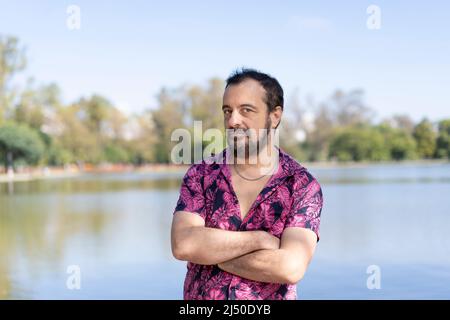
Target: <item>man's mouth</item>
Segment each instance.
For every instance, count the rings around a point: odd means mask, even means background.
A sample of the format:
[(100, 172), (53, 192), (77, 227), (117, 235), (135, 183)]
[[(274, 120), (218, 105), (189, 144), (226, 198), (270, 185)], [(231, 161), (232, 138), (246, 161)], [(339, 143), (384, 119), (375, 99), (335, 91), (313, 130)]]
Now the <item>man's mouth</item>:
[(248, 136), (246, 131), (242, 130), (236, 130), (233, 132), (229, 132), (229, 137), (232, 138), (236, 139), (239, 138), (243, 138)]
[(233, 137), (236, 138), (240, 138), (247, 137), (247, 135), (245, 134), (234, 134)]

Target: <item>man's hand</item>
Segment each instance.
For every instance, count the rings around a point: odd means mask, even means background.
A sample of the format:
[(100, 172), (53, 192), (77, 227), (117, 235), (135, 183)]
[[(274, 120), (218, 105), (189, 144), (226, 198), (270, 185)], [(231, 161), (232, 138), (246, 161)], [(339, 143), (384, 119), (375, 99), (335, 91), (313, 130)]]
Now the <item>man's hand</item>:
[[(283, 232), (281, 241), (280, 248), (276, 248), (256, 251), (228, 261), (218, 264), (219, 268), (225, 271), (239, 276), (251, 280), (270, 283), (293, 284), (297, 283), (303, 276), (315, 250), (317, 239), (316, 234), (310, 230), (305, 228), (289, 227)], [(272, 239), (272, 246), (276, 241)]]
[(274, 236), (268, 232), (262, 231), (255, 231), (260, 233), (259, 239), (260, 243), (261, 249), (273, 250), (281, 248), (280, 247), (280, 240), (278, 237)]
[[(261, 247), (260, 251), (261, 250), (276, 250), (280, 248), (280, 240), (278, 237), (274, 236), (268, 232), (257, 230), (258, 231), (254, 231), (257, 235), (256, 240), (259, 241), (259, 247)], [(227, 261), (222, 262), (224, 263), (219, 263), (218, 266), (219, 268), (223, 269), (224, 265)]]

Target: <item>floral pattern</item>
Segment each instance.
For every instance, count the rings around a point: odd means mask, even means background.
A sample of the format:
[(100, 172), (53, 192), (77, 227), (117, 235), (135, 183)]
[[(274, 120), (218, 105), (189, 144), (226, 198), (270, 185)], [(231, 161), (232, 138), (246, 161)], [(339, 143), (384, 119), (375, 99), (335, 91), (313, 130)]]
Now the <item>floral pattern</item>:
[[(281, 149), (279, 149), (279, 165), (278, 170), (270, 179), (256, 199), (245, 218), (241, 219), (238, 201), (231, 185), (231, 173), (225, 161), (227, 149), (224, 149), (218, 156), (201, 163), (192, 165), (184, 176), (180, 190), (180, 195), (174, 212), (179, 211), (187, 211), (200, 215), (205, 221), (205, 226), (226, 230), (239, 231), (264, 230), (281, 239), (284, 228), (291, 227), (308, 228), (315, 232), (319, 241), (319, 229), (323, 199), (321, 188), (316, 179), (301, 165)], [(189, 300), (292, 300), (297, 298), (296, 285), (258, 282), (240, 277), (221, 270), (217, 265), (201, 265), (187, 262), (187, 272), (184, 284), (184, 299)]]

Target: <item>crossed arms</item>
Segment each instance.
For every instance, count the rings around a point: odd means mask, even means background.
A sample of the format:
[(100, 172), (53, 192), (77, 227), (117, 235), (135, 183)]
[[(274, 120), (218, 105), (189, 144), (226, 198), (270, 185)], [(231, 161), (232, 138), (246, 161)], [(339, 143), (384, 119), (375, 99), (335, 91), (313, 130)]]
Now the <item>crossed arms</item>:
[(294, 284), (301, 280), (314, 253), (317, 240), (315, 233), (308, 229), (294, 227), (286, 228), (282, 235), (281, 240), (265, 231), (230, 231), (206, 227), (203, 218), (194, 213), (183, 211), (177, 211), (174, 216), (172, 224), (171, 237), (172, 253), (176, 259), (187, 261), (198, 264), (209, 265), (216, 265), (223, 270), (241, 277), (256, 281), (273, 283)]

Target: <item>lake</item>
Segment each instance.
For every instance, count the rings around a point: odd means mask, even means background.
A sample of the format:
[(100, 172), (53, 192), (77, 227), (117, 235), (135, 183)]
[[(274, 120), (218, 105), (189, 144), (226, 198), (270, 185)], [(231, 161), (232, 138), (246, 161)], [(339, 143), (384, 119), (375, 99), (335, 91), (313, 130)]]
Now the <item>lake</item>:
[[(186, 265), (172, 257), (170, 247), (170, 224), (183, 172), (168, 174), (152, 173), (92, 174), (69, 178), (50, 179), (0, 184), (0, 299), (181, 299)], [(310, 171), (321, 183), (324, 196), (320, 240), (314, 257), (304, 278), (298, 285), (298, 299), (450, 299), (450, 163), (406, 164), (383, 164), (352, 167), (326, 168), (310, 167)], [(72, 273), (70, 266), (76, 266), (81, 274), (80, 289), (69, 289), (66, 284)]]

